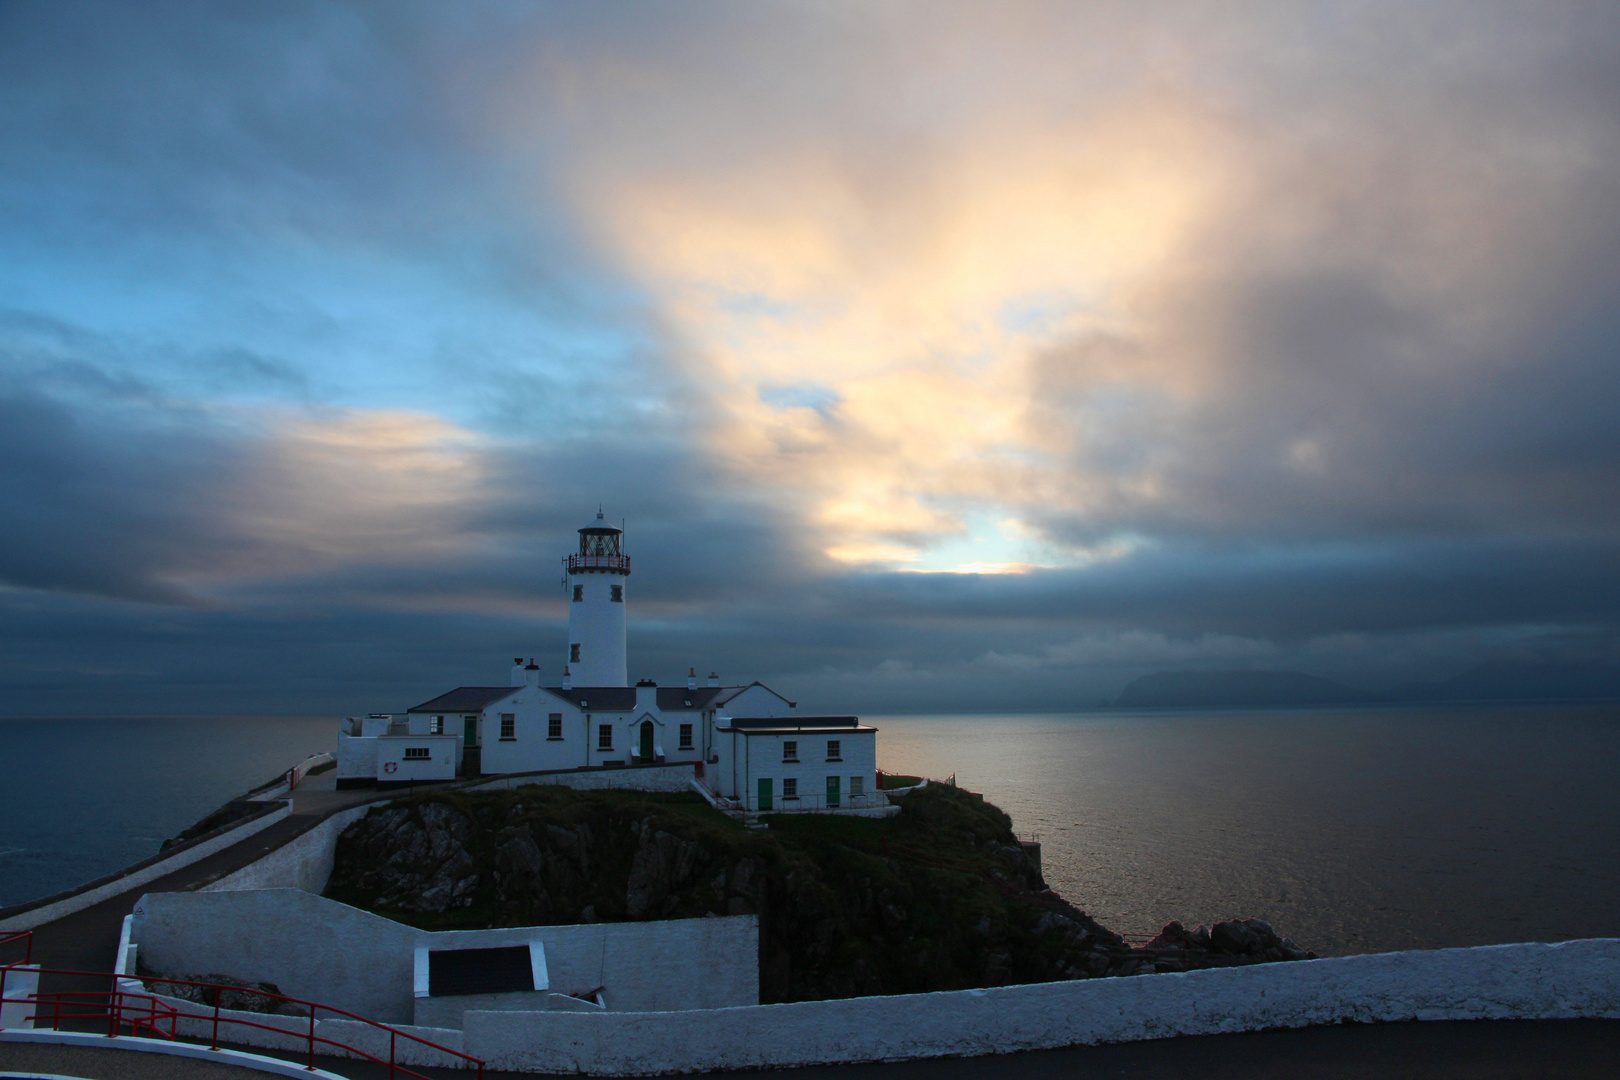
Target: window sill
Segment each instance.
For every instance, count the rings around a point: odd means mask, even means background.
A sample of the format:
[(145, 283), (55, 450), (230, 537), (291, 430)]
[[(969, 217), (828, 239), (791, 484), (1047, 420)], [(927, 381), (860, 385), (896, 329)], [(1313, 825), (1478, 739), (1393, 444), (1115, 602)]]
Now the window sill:
[(565, 741), (565, 736), (548, 736), (546, 741)]
[(799, 796), (783, 796), (782, 801), (786, 802), (795, 801), (799, 801)]
[(505, 742), (506, 741), (517, 741), (515, 736), (508, 737), (504, 736), (503, 737), (499, 737), (497, 741)]
[(785, 758), (780, 762), (783, 764), (799, 764), (800, 760), (796, 758)]
[(832, 757), (825, 759), (827, 763), (840, 763), (844, 760), (842, 758)]

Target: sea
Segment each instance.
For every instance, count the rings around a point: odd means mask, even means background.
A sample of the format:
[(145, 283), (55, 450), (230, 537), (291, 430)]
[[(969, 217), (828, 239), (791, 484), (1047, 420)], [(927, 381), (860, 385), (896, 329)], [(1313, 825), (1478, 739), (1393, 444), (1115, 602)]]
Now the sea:
[[(1531, 706), (862, 717), (878, 727), (879, 766), (976, 791), (1009, 813), (1020, 836), (1041, 841), (1044, 876), (1061, 895), (1117, 932), (1149, 935), (1174, 919), (1188, 926), (1251, 915), (1322, 955), (1620, 935), (1620, 704)], [(152, 854), (160, 843), (232, 797), (335, 742), (335, 720), (326, 716), (126, 719), (0, 719), (7, 754), (5, 815), (0, 820), (0, 906), (49, 895)]]

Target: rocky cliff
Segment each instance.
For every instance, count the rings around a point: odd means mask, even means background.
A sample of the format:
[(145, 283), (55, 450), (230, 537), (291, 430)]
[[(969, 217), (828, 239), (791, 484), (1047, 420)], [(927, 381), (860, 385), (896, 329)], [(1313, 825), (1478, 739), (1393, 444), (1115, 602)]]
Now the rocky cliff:
[(1175, 924), (1145, 949), (1136, 949), (1049, 890), (1018, 844), (1005, 814), (976, 795), (940, 784), (908, 794), (898, 817), (880, 820), (805, 815), (774, 817), (770, 831), (746, 830), (693, 796), (533, 787), (501, 792), (430, 794), (375, 810), (341, 834), (326, 896), (425, 928), (444, 929), (753, 914), (761, 917), (761, 997), (768, 1002), (967, 988), (1306, 956), (1256, 921), (1187, 933)]

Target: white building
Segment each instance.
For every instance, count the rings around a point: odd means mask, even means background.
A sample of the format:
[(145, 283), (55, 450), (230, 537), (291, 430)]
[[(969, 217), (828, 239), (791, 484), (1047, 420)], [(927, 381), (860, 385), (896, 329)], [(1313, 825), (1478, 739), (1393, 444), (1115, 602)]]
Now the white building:
[(875, 727), (861, 725), (855, 716), (774, 717), (723, 718), (715, 730), (715, 760), (708, 773), (708, 786), (717, 794), (736, 801), (750, 811), (832, 810), (864, 807), (886, 802), (876, 792)]
[(568, 652), (560, 685), (542, 686), (538, 664), (515, 658), (507, 686), (462, 686), (409, 709), (403, 716), (379, 714), (343, 721), (337, 747), (338, 786), (387, 785), (449, 780), (454, 777), (687, 763), (711, 791), (754, 811), (862, 807), (875, 790), (875, 729), (850, 717), (795, 717), (796, 704), (758, 682), (724, 686), (713, 672), (701, 686), (694, 667), (683, 686), (660, 687), (648, 679), (628, 686), (625, 618), (630, 557), (622, 551), (622, 532), (598, 516), (580, 531), (579, 552), (566, 558), (570, 611)]

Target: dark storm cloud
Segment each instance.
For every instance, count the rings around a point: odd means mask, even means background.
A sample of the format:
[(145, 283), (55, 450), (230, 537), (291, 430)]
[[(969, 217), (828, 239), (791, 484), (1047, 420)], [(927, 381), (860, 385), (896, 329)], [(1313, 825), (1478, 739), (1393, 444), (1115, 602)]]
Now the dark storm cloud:
[[(1087, 705), (1154, 667), (1297, 666), (1369, 683), (1447, 674), (1492, 656), (1610, 659), (1620, 638), (1620, 28), (1611, 12), (1574, 5), (1337, 9), (1014, 8), (506, 7), (80, 4), (0, 6), (0, 239), (9, 255), (0, 325), (1, 707), (5, 712), (395, 709), (455, 684), (499, 681), (517, 653), (555, 668), (565, 647), (558, 562), (598, 504), (630, 530), (632, 674), (676, 680), (691, 666), (769, 680), (818, 708), (1009, 708)], [(989, 375), (936, 293), (1047, 248), (952, 249), (952, 237), (1024, 223), (975, 213), (1024, 203), (1060, 246), (1067, 217), (1119, 214), (1129, 236), (1078, 231), (1101, 263), (1174, 211), (1191, 220), (1122, 279), (990, 282), (962, 320), (989, 323), (1067, 286), (1101, 312)], [(842, 541), (931, 544), (950, 531), (924, 514), (888, 517), (898, 493), (937, 513), (1016, 517), (1073, 564), (1002, 575), (893, 573), (828, 557)], [(909, 319), (876, 339), (807, 336), (802, 370), (779, 370), (772, 326)], [(970, 358), (863, 395), (915, 350)], [(1007, 426), (971, 443), (974, 422), (1028, 382)], [(1027, 190), (985, 161), (1053, 174)], [(714, 294), (731, 322), (692, 316)], [(1086, 187), (1120, 161), (1124, 180)]]

